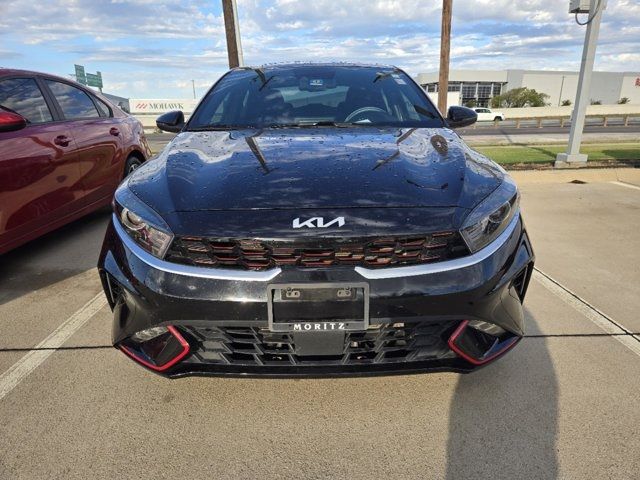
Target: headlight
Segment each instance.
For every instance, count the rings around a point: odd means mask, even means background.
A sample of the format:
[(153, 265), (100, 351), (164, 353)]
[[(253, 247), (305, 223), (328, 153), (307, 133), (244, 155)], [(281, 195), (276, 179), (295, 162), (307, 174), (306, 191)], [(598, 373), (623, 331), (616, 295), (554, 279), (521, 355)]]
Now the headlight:
[(473, 254), (497, 238), (505, 229), (518, 211), (519, 199), (519, 193), (515, 184), (510, 177), (505, 177), (503, 183), (488, 197), (475, 208), (464, 221), (461, 231), (462, 236)]
[(171, 231), (163, 218), (138, 198), (129, 188), (126, 180), (116, 191), (114, 198), (114, 210), (122, 226), (128, 234), (140, 247), (159, 258), (163, 258), (173, 239)]

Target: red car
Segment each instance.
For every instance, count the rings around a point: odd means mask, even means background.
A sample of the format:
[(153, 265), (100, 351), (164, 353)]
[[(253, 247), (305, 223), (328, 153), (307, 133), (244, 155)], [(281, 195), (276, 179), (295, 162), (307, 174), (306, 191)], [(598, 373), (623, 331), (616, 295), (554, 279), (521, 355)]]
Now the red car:
[(46, 74), (26, 71), (0, 69), (0, 254), (27, 242), (110, 203), (115, 189), (123, 178), (150, 156), (150, 151), (140, 122), (124, 112), (98, 93), (70, 80)]

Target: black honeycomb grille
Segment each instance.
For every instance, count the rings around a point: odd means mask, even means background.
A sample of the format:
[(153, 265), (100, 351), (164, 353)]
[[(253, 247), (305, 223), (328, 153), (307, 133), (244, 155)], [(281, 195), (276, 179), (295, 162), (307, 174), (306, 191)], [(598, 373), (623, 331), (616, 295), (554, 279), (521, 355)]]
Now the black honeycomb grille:
[(446, 341), (458, 322), (442, 322), (406, 323), (384, 324), (366, 331), (346, 332), (343, 353), (336, 355), (301, 356), (296, 354), (295, 334), (271, 332), (265, 328), (251, 327), (185, 327), (193, 345), (192, 354), (185, 362), (209, 364), (243, 366), (361, 365), (417, 362), (426, 360), (447, 358), (453, 356)]
[(440, 232), (424, 236), (372, 238), (358, 240), (324, 239), (313, 243), (287, 242), (272, 242), (256, 240), (213, 239), (201, 237), (183, 236), (175, 239), (166, 255), (165, 259), (171, 262), (198, 266), (252, 270), (263, 270), (275, 267), (325, 267), (345, 265), (372, 268), (430, 263), (461, 257), (470, 253), (458, 232)]

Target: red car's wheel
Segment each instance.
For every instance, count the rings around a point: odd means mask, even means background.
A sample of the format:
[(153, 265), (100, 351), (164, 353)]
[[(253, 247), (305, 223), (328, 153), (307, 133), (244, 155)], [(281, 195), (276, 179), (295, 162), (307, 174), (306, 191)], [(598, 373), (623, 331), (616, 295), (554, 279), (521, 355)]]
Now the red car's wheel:
[(124, 176), (125, 177), (127, 176), (142, 164), (142, 161), (138, 158), (134, 156), (130, 156), (125, 163)]

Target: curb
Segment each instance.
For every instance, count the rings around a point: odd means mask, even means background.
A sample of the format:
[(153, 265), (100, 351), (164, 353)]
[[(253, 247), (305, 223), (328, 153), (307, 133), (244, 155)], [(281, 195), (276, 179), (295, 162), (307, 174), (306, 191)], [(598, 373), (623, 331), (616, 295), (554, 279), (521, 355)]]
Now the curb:
[(562, 183), (595, 183), (616, 181), (636, 185), (640, 185), (640, 168), (630, 168), (588, 168), (572, 169), (550, 170), (513, 170), (509, 171), (509, 175), (519, 184)]

